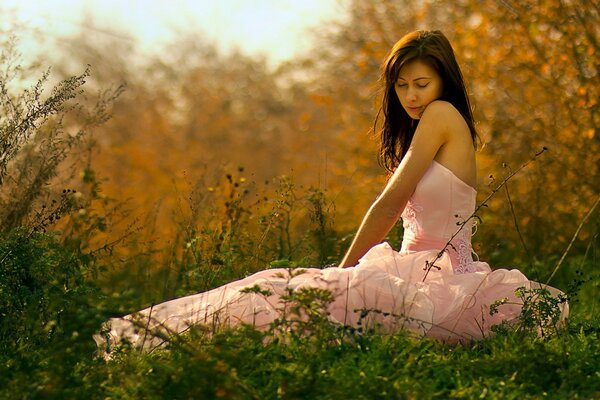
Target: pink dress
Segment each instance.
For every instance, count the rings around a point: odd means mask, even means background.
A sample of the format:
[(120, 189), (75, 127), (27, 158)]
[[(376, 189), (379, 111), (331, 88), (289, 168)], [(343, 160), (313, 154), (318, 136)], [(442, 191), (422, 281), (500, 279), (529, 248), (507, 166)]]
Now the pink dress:
[[(181, 333), (196, 324), (234, 326), (244, 323), (265, 330), (276, 319), (290, 311), (280, 299), (288, 290), (297, 291), (303, 288), (327, 289), (334, 295), (327, 311), (332, 322), (355, 327), (377, 326), (383, 333), (405, 329), (449, 342), (468, 341), (489, 336), (493, 325), (518, 318), (521, 308), (514, 290), (522, 286), (528, 289), (540, 284), (531, 281), (518, 270), (499, 269), (492, 271), (487, 263), (473, 260), (471, 242), (473, 219), (469, 219), (476, 206), (476, 191), (441, 164), (434, 160), (419, 183), (402, 213), (404, 236), (400, 252), (395, 251), (385, 242), (375, 246), (364, 255), (357, 266), (348, 268), (307, 268), (292, 272), (287, 269), (268, 269), (209, 291), (165, 302), (124, 317), (111, 319), (108, 323), (108, 336), (95, 338), (99, 344), (114, 344), (125, 338), (136, 347), (150, 349), (164, 341), (151, 333), (157, 330), (163, 334)], [(498, 312), (490, 315), (490, 304), (507, 297), (509, 302), (498, 307)], [(562, 306), (562, 319), (568, 315), (568, 306), (565, 302)], [(256, 285), (262, 292), (242, 290)], [(547, 287), (555, 295), (561, 291)]]

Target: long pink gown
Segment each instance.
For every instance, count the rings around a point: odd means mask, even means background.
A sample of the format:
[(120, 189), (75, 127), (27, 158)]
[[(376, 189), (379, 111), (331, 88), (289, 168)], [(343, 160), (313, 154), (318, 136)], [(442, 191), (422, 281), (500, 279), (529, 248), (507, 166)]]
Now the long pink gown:
[[(476, 190), (458, 178), (440, 163), (433, 161), (414, 191), (402, 214), (404, 233), (401, 251), (397, 252), (385, 242), (375, 246), (362, 257), (357, 266), (348, 268), (333, 267), (322, 269), (308, 268), (291, 275), (288, 269), (268, 269), (209, 291), (165, 302), (121, 318), (108, 320), (108, 336), (95, 338), (100, 345), (110, 347), (124, 338), (137, 348), (151, 349), (162, 344), (164, 334), (182, 333), (195, 324), (236, 326), (242, 323), (254, 325), (257, 329), (265, 329), (286, 310), (280, 297), (289, 289), (296, 291), (302, 288), (318, 288), (330, 290), (334, 297), (328, 309), (331, 322), (357, 327), (376, 326), (382, 331), (389, 332), (405, 329), (449, 342), (476, 340), (489, 336), (493, 325), (517, 319), (522, 309), (514, 289), (539, 287), (539, 283), (531, 281), (518, 270), (499, 269), (492, 271), (487, 263), (473, 260), (471, 242), (473, 220), (468, 218), (473, 214), (476, 203)], [(490, 314), (490, 304), (507, 297), (506, 304), (498, 306), (498, 313)], [(241, 290), (256, 285), (269, 292), (259, 293)], [(568, 305), (563, 303), (561, 320), (568, 316)], [(562, 292), (551, 287), (547, 287), (554, 296)]]

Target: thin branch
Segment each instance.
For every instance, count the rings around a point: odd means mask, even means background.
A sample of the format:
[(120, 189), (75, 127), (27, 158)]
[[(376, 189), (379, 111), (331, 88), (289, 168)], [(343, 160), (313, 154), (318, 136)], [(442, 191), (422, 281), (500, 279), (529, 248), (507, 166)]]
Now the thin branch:
[(596, 208), (600, 202), (600, 195), (596, 201), (585, 216), (581, 221), (569, 244), (565, 250), (557, 264), (552, 273), (546, 282), (546, 285), (548, 285), (562, 264), (577, 237), (586, 221), (594, 212)]
[(526, 253), (527, 254), (531, 254), (530, 253), (522, 235), (518, 222), (514, 208), (514, 206), (508, 189), (508, 185), (507, 183), (504, 187), (509, 205), (514, 224), (520, 240)]
[(423, 279), (424, 282), (428, 274), (433, 267), (439, 268), (433, 264), (441, 258), (448, 247), (452, 247), (452, 242), (454, 239), (470, 220), (476, 218), (478, 212), (482, 207), (487, 206), (487, 202), (515, 175), (544, 153), (548, 149), (544, 147), (526, 162), (503, 179), (503, 181), (496, 187), (492, 191), (476, 208), (472, 214), (465, 220), (459, 223), (459, 229), (452, 235), (443, 248), (439, 251), (431, 262), (426, 262), (425, 268), (426, 272)]

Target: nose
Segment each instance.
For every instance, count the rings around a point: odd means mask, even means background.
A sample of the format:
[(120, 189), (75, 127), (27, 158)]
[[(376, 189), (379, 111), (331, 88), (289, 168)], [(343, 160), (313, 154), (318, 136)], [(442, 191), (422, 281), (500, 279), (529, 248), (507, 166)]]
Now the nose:
[(415, 101), (416, 99), (416, 90), (413, 88), (408, 86), (406, 94), (406, 98), (407, 102)]

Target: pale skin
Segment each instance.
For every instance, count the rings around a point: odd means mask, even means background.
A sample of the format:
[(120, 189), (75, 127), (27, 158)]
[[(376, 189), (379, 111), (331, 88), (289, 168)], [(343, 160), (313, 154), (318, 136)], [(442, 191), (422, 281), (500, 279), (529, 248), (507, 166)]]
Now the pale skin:
[(427, 63), (416, 59), (401, 68), (396, 86), (396, 93), (404, 110), (418, 123), (413, 139), (407, 153), (388, 181), (382, 192), (372, 204), (364, 217), (351, 245), (339, 266), (348, 267), (356, 265), (361, 257), (372, 247), (382, 242), (385, 237), (398, 220), (417, 184), (434, 160), (451, 170), (457, 177), (474, 188), (476, 183), (475, 151), (467, 123), (453, 105), (445, 101), (437, 100), (442, 93), (443, 83), (438, 73)]

